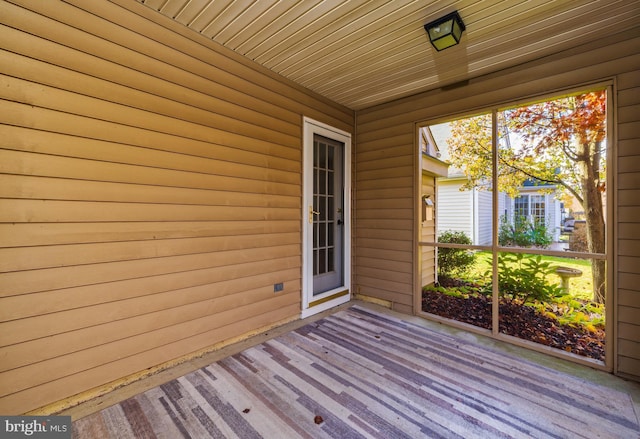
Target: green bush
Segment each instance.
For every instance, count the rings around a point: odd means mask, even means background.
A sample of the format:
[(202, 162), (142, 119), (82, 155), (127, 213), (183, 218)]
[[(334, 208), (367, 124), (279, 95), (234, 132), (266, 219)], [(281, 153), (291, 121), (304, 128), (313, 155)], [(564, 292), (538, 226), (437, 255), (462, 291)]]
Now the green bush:
[[(460, 276), (464, 275), (472, 268), (475, 263), (475, 254), (467, 249), (449, 248), (438, 247), (438, 273), (440, 276), (451, 277), (455, 275)], [(446, 231), (438, 236), (438, 243), (450, 243), (472, 245), (471, 239), (463, 232)]]
[(499, 235), (498, 237), (500, 246), (538, 247), (547, 248), (552, 242), (553, 237), (545, 223), (538, 220), (530, 221), (525, 217), (520, 215), (516, 215), (511, 223), (505, 214), (500, 219)]
[(530, 300), (535, 300), (545, 302), (558, 298), (566, 294), (565, 292), (559, 285), (551, 283), (547, 280), (547, 275), (555, 273), (556, 266), (552, 266), (550, 262), (543, 262), (541, 255), (533, 256), (528, 256), (523, 254), (505, 253), (501, 253), (498, 258), (498, 283), (501, 294), (505, 295), (509, 295), (514, 299), (519, 298), (524, 304)]

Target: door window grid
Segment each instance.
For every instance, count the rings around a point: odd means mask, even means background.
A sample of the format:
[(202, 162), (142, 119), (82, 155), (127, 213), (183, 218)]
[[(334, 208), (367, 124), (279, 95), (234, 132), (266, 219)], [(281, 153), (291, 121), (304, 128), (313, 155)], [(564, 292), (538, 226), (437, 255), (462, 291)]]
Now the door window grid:
[(314, 191), (313, 202), (315, 211), (313, 229), (313, 244), (314, 260), (313, 275), (319, 275), (334, 271), (335, 263), (334, 250), (335, 244), (333, 231), (335, 218), (334, 211), (335, 202), (334, 167), (335, 147), (320, 141), (314, 141)]

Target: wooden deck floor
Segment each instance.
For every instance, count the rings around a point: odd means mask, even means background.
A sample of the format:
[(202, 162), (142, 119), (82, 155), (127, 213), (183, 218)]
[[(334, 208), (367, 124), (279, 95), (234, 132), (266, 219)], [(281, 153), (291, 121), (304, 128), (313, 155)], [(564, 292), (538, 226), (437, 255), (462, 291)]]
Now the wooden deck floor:
[(74, 438), (178, 438), (182, 437), (247, 438), (441, 438), (637, 438), (640, 428), (630, 393), (597, 384), (472, 342), (467, 337), (460, 337), (381, 311), (356, 305), (245, 350), (74, 422)]

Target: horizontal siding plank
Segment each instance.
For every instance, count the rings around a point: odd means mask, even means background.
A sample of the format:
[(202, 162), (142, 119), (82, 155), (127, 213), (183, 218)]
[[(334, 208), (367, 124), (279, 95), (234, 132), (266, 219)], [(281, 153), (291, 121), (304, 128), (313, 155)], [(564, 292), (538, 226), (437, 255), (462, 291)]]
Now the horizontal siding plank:
[(386, 145), (385, 147), (378, 149), (369, 149), (369, 145), (361, 144), (358, 137), (358, 143), (356, 146), (357, 165), (373, 162), (380, 166), (385, 163), (387, 159), (395, 157), (412, 157), (414, 146), (413, 148), (413, 143), (409, 143)]
[[(0, 373), (1, 392), (0, 397), (29, 388), (32, 385), (40, 385), (45, 384), (53, 379), (57, 379), (105, 364), (113, 359), (113, 353), (117, 351), (117, 358), (124, 358), (135, 355), (141, 351), (155, 348), (178, 341), (184, 338), (183, 334), (189, 334), (196, 335), (210, 331), (220, 326), (220, 322), (215, 319), (211, 319), (209, 315), (203, 315), (192, 320), (173, 324), (150, 332), (146, 332), (92, 348), (85, 349), (65, 356), (55, 358), (42, 362)], [(278, 304), (284, 307), (300, 300), (295, 293), (279, 296), (273, 300), (269, 301), (269, 309)], [(219, 315), (245, 307), (238, 304), (230, 309), (224, 309), (217, 313)], [(252, 303), (263, 303), (263, 306), (267, 305), (263, 299)], [(37, 373), (46, 369), (46, 374)]]
[(403, 156), (390, 157), (385, 160), (377, 160), (361, 161), (362, 157), (358, 157), (359, 159), (357, 168), (358, 172), (378, 170), (389, 168), (400, 168), (409, 167), (413, 166), (413, 158), (409, 155), (401, 155)]
[(363, 171), (358, 168), (356, 174), (356, 178), (361, 182), (369, 180), (374, 180), (402, 178), (407, 176), (407, 174), (411, 175), (412, 171), (412, 167), (405, 167), (407, 166), (395, 168), (391, 167), (387, 167), (383, 169), (378, 169)]
[(0, 272), (6, 272), (58, 267), (77, 266), (109, 262), (168, 257), (192, 254), (202, 254), (235, 250), (252, 249), (282, 245), (298, 244), (300, 240), (299, 234), (295, 233), (271, 234), (198, 238), (189, 238), (165, 240), (135, 241), (111, 243), (72, 244), (60, 246), (31, 247), (0, 249)]
[(623, 206), (632, 206), (637, 204), (640, 199), (640, 189), (630, 189), (622, 190), (623, 189), (617, 191), (617, 197), (618, 205)]
[(619, 159), (623, 158), (627, 156), (634, 156), (638, 155), (637, 143), (637, 139), (630, 139), (622, 140), (618, 139), (617, 146), (617, 150)]
[[(0, 149), (0, 172), (15, 175), (26, 175), (57, 178), (67, 178), (81, 180), (137, 184), (152, 186), (183, 187), (187, 188), (216, 190), (230, 192), (268, 193), (291, 196), (300, 196), (300, 187), (293, 182), (300, 180), (299, 174), (280, 171), (248, 173), (246, 177), (242, 177), (242, 173), (232, 176), (223, 171), (216, 175), (214, 167), (209, 173), (178, 171), (133, 165), (129, 165), (39, 154), (25, 153)], [(278, 175), (287, 182), (271, 181)], [(215, 167), (221, 168), (225, 165), (219, 164)]]
[(356, 200), (355, 205), (357, 211), (364, 210), (399, 209), (404, 210), (413, 208), (413, 201), (409, 198), (391, 198), (389, 199), (360, 199)]
[(624, 323), (629, 323), (633, 324), (639, 322), (640, 322), (640, 308), (628, 307), (624, 306), (620, 306), (618, 310), (618, 318), (619, 322)]
[(637, 273), (637, 270), (633, 270), (632, 272), (627, 273), (618, 271), (617, 276), (618, 274), (618, 288), (626, 289), (629, 290), (640, 291), (640, 273)]
[[(619, 189), (631, 189), (631, 190), (635, 189), (640, 188), (640, 178), (639, 173), (626, 172), (628, 173), (622, 173), (618, 174), (618, 183)], [(630, 158), (635, 158), (635, 155)]]
[(413, 180), (411, 176), (402, 177), (379, 179), (362, 180), (358, 180), (358, 188), (365, 190), (377, 189), (382, 187), (389, 188), (404, 188), (406, 191), (406, 196), (410, 198), (412, 193), (413, 187)]
[(412, 252), (391, 250), (386, 249), (373, 247), (374, 248), (360, 247), (357, 253), (359, 257), (375, 258), (382, 259), (399, 262), (406, 262), (411, 263), (413, 260)]
[(618, 305), (621, 306), (640, 308), (640, 291), (634, 291), (623, 289), (618, 289)]
[(236, 206), (249, 206), (267, 208), (271, 207), (288, 208), (300, 208), (300, 196), (261, 194), (203, 189), (198, 189), (164, 186), (154, 186), (139, 184), (103, 182), (71, 179), (7, 174), (0, 175), (0, 197), (15, 199), (33, 199), (141, 203), (149, 203), (183, 205)]
[(402, 230), (374, 229), (368, 228), (370, 229), (358, 229), (356, 232), (356, 238), (386, 239), (390, 240), (405, 241), (411, 241), (413, 238), (413, 234), (411, 230)]
[(411, 286), (413, 281), (412, 274), (403, 273), (394, 271), (374, 268), (361, 268), (358, 274), (359, 276), (359, 280), (363, 278), (373, 278), (389, 283), (385, 283), (378, 285), (381, 287), (395, 283), (399, 284), (403, 284), (403, 288), (411, 289)]
[(3, 117), (6, 124), (16, 125), (38, 130), (70, 135), (78, 137), (125, 144), (134, 144), (138, 146), (151, 147), (162, 145), (171, 145), (172, 149), (191, 147), (197, 150), (210, 149), (215, 145), (233, 146), (244, 149), (254, 149), (263, 148), (264, 154), (273, 154), (280, 157), (293, 160), (300, 160), (301, 154), (298, 149), (287, 147), (271, 142), (220, 130), (204, 129), (198, 130), (199, 138), (193, 137), (190, 132), (186, 137), (158, 132), (91, 118), (80, 115), (67, 114), (40, 107), (35, 107), (19, 102), (2, 101)]
[(618, 350), (621, 356), (633, 358), (640, 360), (640, 342), (635, 342), (622, 339), (619, 343)]
[(618, 221), (622, 223), (636, 223), (640, 222), (640, 206), (621, 206), (618, 210)]
[(110, 242), (157, 240), (168, 239), (265, 234), (300, 233), (301, 227), (299, 219), (287, 221), (215, 221), (175, 222), (103, 223), (20, 223), (0, 224), (0, 241), (4, 247), (39, 246), (59, 244), (72, 244)]
[(216, 206), (173, 205), (169, 208), (165, 205), (137, 203), (95, 202), (44, 200), (0, 200), (0, 222), (10, 223), (19, 222), (72, 222), (171, 221), (221, 221), (292, 220), (300, 217), (300, 210), (293, 208), (276, 208), (266, 209), (259, 207)]
[(358, 216), (357, 220), (359, 228), (365, 230), (369, 229), (378, 230), (387, 230), (391, 231), (396, 230), (411, 230), (411, 226), (413, 223), (413, 219), (397, 219), (393, 220), (385, 219), (362, 219)]
[[(3, 72), (8, 75), (62, 90), (85, 95), (89, 97), (160, 114), (182, 120), (188, 120), (214, 127), (223, 126), (222, 121), (232, 118), (292, 135), (299, 129), (300, 118), (296, 114), (286, 111), (267, 102), (255, 100), (249, 103), (246, 95), (237, 94), (236, 98), (241, 102), (256, 108), (271, 110), (271, 114), (266, 114), (251, 110), (250, 106), (242, 107), (234, 103), (178, 85), (172, 82), (155, 79), (147, 80), (144, 86), (139, 79), (137, 86), (141, 85), (150, 92), (145, 92), (50, 64), (75, 56), (85, 58), (83, 64), (91, 69), (94, 75), (99, 68), (103, 77), (106, 71), (116, 71), (111, 77), (131, 83), (137, 81), (124, 79), (131, 75), (141, 77), (142, 73), (126, 70), (121, 66), (111, 66), (107, 61), (85, 54), (79, 54), (72, 49), (53, 45), (48, 41), (29, 36), (25, 40), (21, 40), (18, 47), (7, 47), (13, 50), (20, 50), (25, 56), (0, 50), (0, 63), (4, 64)], [(55, 53), (43, 52), (42, 45), (52, 45)], [(40, 56), (48, 62), (42, 62), (26, 56)], [(15, 35), (10, 31), (3, 31), (11, 35)]]
[[(106, 283), (99, 283), (0, 298), (0, 322), (10, 321), (103, 304), (123, 301), (140, 297), (147, 297), (179, 291), (188, 291), (202, 287), (213, 289), (221, 294), (234, 291), (240, 278), (248, 288), (253, 288), (253, 283), (269, 278), (268, 284), (279, 282), (280, 272), (292, 269), (300, 271), (300, 263), (299, 256), (290, 256), (235, 264), (171, 273), (162, 274), (141, 278), (118, 280)], [(42, 332), (46, 327), (35, 328), (28, 326), (19, 333), (10, 334), (14, 343), (17, 338), (24, 340), (43, 337)]]
[(636, 258), (624, 258), (623, 261), (621, 257), (620, 264), (636, 264), (640, 263), (640, 260), (637, 261), (637, 257), (640, 257), (640, 241), (627, 240), (620, 239), (618, 242), (618, 254), (624, 256), (631, 256)]
[(412, 251), (413, 245), (413, 241), (404, 241), (388, 239), (380, 239), (364, 238), (358, 237), (356, 240), (356, 246), (359, 248), (371, 248), (386, 249), (400, 251), (404, 251), (408, 252)]
[(413, 301), (412, 287), (408, 287), (405, 289), (401, 289), (396, 286), (386, 285), (381, 284), (380, 280), (366, 277), (358, 277), (357, 284), (360, 289), (360, 294), (373, 297), (394, 303), (398, 303), (408, 305), (412, 305)]
[(299, 312), (299, 304), (293, 304), (265, 312), (264, 304), (258, 303), (248, 309), (243, 309), (246, 319), (238, 321), (236, 312), (230, 312), (218, 316), (219, 327), (215, 329), (169, 344), (150, 350), (143, 350), (130, 357), (124, 358), (115, 358), (94, 368), (47, 383), (41, 386), (36, 386), (0, 399), (0, 413), (24, 413), (34, 408), (34, 400), (44, 404), (57, 401), (61, 395), (73, 395), (81, 392), (122, 378), (148, 368), (149, 364), (157, 365), (179, 357), (208, 347), (225, 340), (250, 331), (257, 327), (264, 327), (285, 319)]
[[(621, 89), (624, 75), (620, 75), (618, 78), (618, 84), (619, 86), (617, 95), (618, 101), (620, 107), (624, 107), (634, 105), (640, 103), (640, 83), (637, 84), (632, 88)], [(637, 79), (637, 71), (629, 75)]]
[[(211, 136), (219, 135), (227, 131), (234, 132), (251, 133), (250, 137), (260, 138), (274, 143), (293, 148), (299, 145), (299, 138), (291, 134), (280, 133), (272, 130), (218, 115), (214, 117), (209, 113), (200, 115), (199, 119), (191, 121), (171, 117), (77, 94), (3, 75), (0, 75), (0, 98), (34, 106), (76, 115), (80, 115), (107, 122), (130, 126), (160, 133), (204, 140)], [(217, 121), (214, 125), (210, 120)]]
[[(6, 360), (0, 366), (0, 372), (55, 358), (75, 352), (210, 315), (212, 311), (221, 312), (256, 301), (268, 300), (273, 294), (273, 287), (267, 283), (277, 274), (286, 286), (281, 294), (299, 293), (300, 281), (295, 269), (259, 276), (255, 279), (249, 277), (213, 287), (209, 285), (185, 290), (178, 290), (171, 292), (60, 313), (28, 319), (31, 325), (46, 325), (53, 322), (50, 332), (44, 337), (38, 338), (34, 337), (15, 345), (3, 339), (0, 353)], [(73, 324), (60, 324), (65, 320), (73, 320)], [(11, 323), (1, 326), (11, 330)]]
[(618, 116), (618, 121), (621, 123), (634, 122), (640, 120), (640, 102), (634, 105), (622, 106), (619, 107)]
[(624, 374), (628, 375), (632, 377), (636, 377), (640, 376), (640, 359), (632, 358), (625, 356), (620, 355), (618, 358), (618, 362), (617, 365), (619, 374)]
[[(638, 78), (637, 71), (630, 71), (622, 70), (617, 76), (617, 82), (619, 95), (626, 93), (630, 90), (634, 88), (640, 87), (640, 78)], [(640, 102), (639, 100), (635, 102)]]
[(413, 209), (402, 209), (390, 207), (389, 208), (363, 209), (358, 212), (358, 218), (363, 221), (368, 220), (372, 220), (379, 219), (377, 220), (399, 219), (399, 220), (411, 218), (413, 213)]
[(237, 264), (268, 260), (293, 256), (300, 257), (300, 244), (262, 248), (255, 248), (250, 251), (244, 250), (235, 250), (231, 251), (138, 260), (134, 261), (125, 261), (69, 267), (53, 268), (6, 273), (0, 273), (0, 283), (4, 286), (0, 292), (1, 297), (38, 292), (132, 279), (140, 279), (164, 274), (184, 272), (216, 267), (232, 266)]
[(640, 325), (633, 324), (622, 322), (618, 322), (618, 335), (620, 339), (624, 339), (633, 341), (640, 342)]
[(637, 139), (640, 137), (640, 121), (630, 121), (632, 122), (620, 123), (617, 125), (618, 129), (618, 140)]
[(373, 187), (369, 189), (361, 189), (358, 185), (358, 189), (356, 202), (363, 200), (383, 200), (387, 201), (394, 200), (400, 198), (410, 199), (411, 197), (407, 188), (402, 187), (400, 188), (395, 188)]
[(618, 223), (618, 237), (620, 241), (625, 239), (636, 240), (640, 240), (640, 228), (636, 225), (639, 223), (633, 223), (630, 222), (626, 223)]
[(622, 256), (623, 253), (619, 252), (618, 265), (618, 270), (622, 272), (634, 272), (640, 265), (640, 255), (637, 254), (640, 253), (637, 248), (629, 251), (628, 253), (636, 253), (629, 256)]
[(399, 272), (408, 274), (412, 273), (412, 262), (393, 261), (385, 259), (377, 258), (370, 256), (361, 256), (358, 251), (358, 255), (355, 259), (355, 264), (359, 267), (366, 267), (373, 268), (390, 270), (395, 272)]
[[(216, 164), (237, 163), (249, 166), (301, 173), (300, 154), (290, 149), (259, 141), (245, 142), (242, 149), (235, 147), (183, 139), (167, 142), (144, 141), (144, 136), (137, 136), (128, 140), (133, 144), (124, 144), (87, 138), (76, 137), (71, 135), (7, 125), (0, 125), (0, 147), (4, 149), (99, 161), (143, 166), (153, 168), (200, 172), (204, 170), (211, 171), (211, 166)], [(3, 104), (19, 111), (25, 111), (25, 105), (5, 102)], [(58, 129), (53, 125), (42, 128)], [(283, 155), (291, 158), (278, 157)], [(210, 166), (203, 166), (206, 162)]]

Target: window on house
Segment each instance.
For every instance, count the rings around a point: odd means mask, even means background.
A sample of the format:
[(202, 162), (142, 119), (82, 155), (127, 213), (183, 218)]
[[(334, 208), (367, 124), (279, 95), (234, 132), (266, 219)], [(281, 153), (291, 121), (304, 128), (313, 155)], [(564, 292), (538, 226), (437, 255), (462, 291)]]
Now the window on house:
[(532, 223), (540, 223), (544, 224), (546, 220), (545, 199), (544, 195), (536, 195), (527, 194), (518, 196), (514, 200), (514, 211), (515, 215), (525, 218)]
[(516, 216), (525, 217), (529, 216), (529, 195), (523, 195), (515, 198), (514, 203), (514, 212)]
[(542, 195), (530, 195), (531, 207), (530, 213), (529, 215), (532, 221), (539, 223), (546, 223), (545, 201), (545, 197)]
[[(603, 88), (564, 95), (513, 107), (497, 108), (484, 114), (427, 125), (443, 159), (450, 164), (448, 176), (436, 179), (436, 241), (420, 241), (423, 250), (434, 251), (434, 263), (423, 264), (423, 269), (435, 271), (435, 283), (423, 285), (422, 306), (425, 313), (486, 329), (490, 335), (515, 337), (532, 346), (541, 345), (553, 347), (557, 355), (577, 355), (605, 362), (605, 306), (607, 299), (606, 243), (607, 239), (607, 127), (608, 123), (607, 102), (608, 89)], [(562, 214), (575, 217), (585, 211), (584, 220), (577, 221), (572, 231), (561, 226)], [(423, 273), (422, 279), (432, 279)]]

